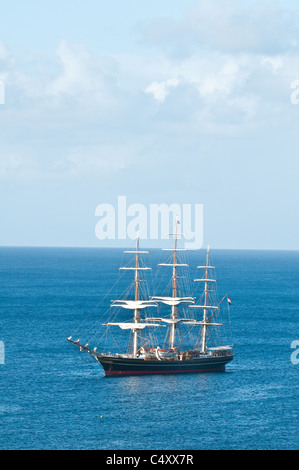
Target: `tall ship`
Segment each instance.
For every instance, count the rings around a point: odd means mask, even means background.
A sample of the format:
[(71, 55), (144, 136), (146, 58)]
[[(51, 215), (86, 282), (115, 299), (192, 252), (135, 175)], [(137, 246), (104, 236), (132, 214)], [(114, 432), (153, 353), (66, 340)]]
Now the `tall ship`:
[[(178, 247), (178, 241), (184, 235), (178, 232), (179, 221), (177, 218), (172, 236), (174, 246), (164, 249), (172, 253), (166, 262), (157, 265), (165, 270), (169, 279), (168, 290), (160, 295), (150, 295), (144, 288), (143, 274), (151, 269), (142, 263), (142, 257), (147, 251), (140, 250), (140, 240), (138, 234), (134, 251), (125, 251), (133, 256), (133, 265), (119, 268), (134, 273), (128, 296), (111, 301), (109, 310), (112, 314), (112, 320), (116, 319), (115, 311), (121, 311), (122, 321), (107, 321), (100, 326), (108, 330), (99, 346), (94, 347), (70, 336), (67, 340), (89, 354), (103, 367), (106, 376), (123, 376), (127, 375), (192, 373), (224, 371), (226, 366), (234, 357), (233, 344), (224, 344), (224, 337), (227, 341), (227, 335), (222, 333), (231, 326), (221, 320), (223, 315), (230, 324), (229, 313), (230, 298), (226, 294), (219, 302), (216, 286), (215, 267), (210, 264), (210, 251), (208, 247), (204, 264), (197, 267), (198, 277), (192, 280), (180, 274), (182, 269), (188, 269), (189, 265), (181, 260), (181, 255), (186, 249)], [(113, 335), (115, 328), (128, 336), (126, 350), (114, 352), (106, 351), (104, 346), (108, 332)], [(185, 291), (182, 285), (191, 291), (190, 283), (196, 285), (191, 296)], [(125, 343), (114, 340), (115, 344), (123, 347)]]

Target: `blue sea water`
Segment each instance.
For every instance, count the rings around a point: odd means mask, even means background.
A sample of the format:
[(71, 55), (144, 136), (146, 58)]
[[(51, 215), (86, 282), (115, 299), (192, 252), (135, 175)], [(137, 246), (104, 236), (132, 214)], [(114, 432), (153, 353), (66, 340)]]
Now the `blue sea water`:
[[(228, 292), (233, 302), (230, 309), (236, 357), (223, 373), (105, 378), (101, 366), (66, 340), (97, 305), (100, 299), (115, 281), (121, 258), (121, 249), (0, 248), (0, 339), (5, 345), (5, 364), (0, 364), (0, 449), (128, 449), (164, 450), (231, 449), (298, 449), (298, 382), (299, 366), (291, 362), (291, 343), (299, 338), (299, 252), (218, 250), (213, 251), (213, 261), (217, 269), (218, 289), (223, 295)], [(153, 253), (154, 265), (159, 254)]]

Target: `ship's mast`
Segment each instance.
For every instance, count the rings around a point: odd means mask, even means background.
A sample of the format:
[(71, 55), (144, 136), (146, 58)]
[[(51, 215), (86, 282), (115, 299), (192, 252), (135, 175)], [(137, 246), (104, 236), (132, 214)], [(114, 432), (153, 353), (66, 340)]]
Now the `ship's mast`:
[(202, 324), (202, 322), (196, 322), (192, 319), (184, 318), (179, 318), (178, 305), (183, 303), (194, 304), (195, 302), (193, 297), (185, 296), (182, 297), (178, 295), (178, 290), (177, 279), (178, 281), (177, 270), (178, 267), (188, 267), (189, 265), (185, 263), (180, 263), (178, 259), (178, 251), (185, 251), (185, 248), (178, 248), (177, 237), (185, 235), (182, 233), (178, 233), (178, 225), (180, 223), (177, 217), (176, 219), (174, 233), (168, 234), (174, 237), (174, 248), (165, 248), (162, 250), (173, 251), (173, 263), (159, 263), (159, 266), (165, 266), (172, 267), (172, 288), (171, 297), (165, 296), (156, 296), (152, 297), (153, 300), (160, 303), (165, 304), (171, 307), (171, 313), (169, 318), (161, 317), (157, 318), (153, 317), (146, 320), (150, 321), (158, 321), (163, 322), (169, 325), (170, 329), (169, 344), (169, 348), (171, 349), (175, 348), (176, 332), (177, 325), (186, 324)]
[(208, 288), (209, 268), (209, 245), (207, 249), (206, 263), (205, 278), (204, 299), (203, 320), (202, 342), (201, 352), (204, 353), (206, 352), (206, 343), (207, 325), (208, 311), (207, 307), (208, 303), (207, 304), (208, 296)]
[(135, 253), (135, 267), (130, 267), (126, 266), (119, 269), (124, 270), (135, 270), (134, 281), (135, 286), (134, 289), (134, 300), (119, 299), (112, 302), (111, 307), (122, 308), (132, 310), (134, 311), (132, 322), (118, 322), (106, 323), (107, 326), (118, 326), (124, 330), (132, 330), (133, 334), (133, 357), (137, 357), (138, 349), (138, 332), (146, 327), (155, 327), (160, 326), (159, 324), (147, 323), (143, 322), (141, 318), (141, 309), (144, 309), (148, 307), (158, 307), (156, 301), (152, 300), (142, 300), (140, 293), (140, 278), (139, 271), (148, 270), (152, 268), (140, 266), (140, 253), (149, 253), (146, 251), (140, 251), (139, 246), (139, 232), (137, 235), (136, 247), (136, 251), (125, 251), (124, 253)]
[[(139, 287), (140, 283), (139, 272), (139, 232), (137, 236), (136, 247), (136, 252), (135, 273), (135, 302), (139, 301)], [(133, 332), (133, 353), (134, 357), (136, 357), (138, 349), (138, 329), (134, 329)], [(140, 323), (140, 309), (136, 308), (134, 311), (134, 317), (133, 319), (134, 323)]]
[[(206, 261), (205, 266), (199, 266), (196, 268), (205, 269), (205, 273), (203, 278), (194, 279), (195, 282), (204, 282), (204, 298), (203, 305), (196, 304), (194, 305), (189, 305), (190, 308), (203, 309), (203, 317), (202, 321), (197, 321), (193, 324), (196, 324), (202, 326), (201, 337), (201, 346), (200, 350), (204, 355), (207, 351), (207, 335), (208, 327), (213, 326), (224, 326), (223, 324), (211, 321), (214, 315), (219, 308), (221, 304), (225, 297), (222, 299), (218, 305), (209, 305), (209, 294), (208, 296), (209, 288), (209, 283), (216, 283), (216, 279), (213, 279), (209, 274), (210, 270), (215, 269), (215, 267), (210, 265), (209, 245), (207, 249)], [(208, 314), (210, 310), (210, 315)]]
[[(178, 226), (178, 219), (176, 219), (175, 227), (174, 240), (173, 266), (172, 281), (172, 297), (175, 298), (177, 297), (177, 248)], [(171, 325), (170, 340), (170, 348), (174, 348), (175, 342), (176, 322), (175, 324), (175, 320)], [(176, 320), (178, 317), (178, 312), (177, 305), (173, 304), (171, 310), (171, 319)]]
[(182, 297), (178, 296), (177, 279), (178, 279), (177, 272), (177, 267), (188, 267), (188, 264), (178, 262), (177, 252), (186, 250), (184, 249), (178, 248), (177, 244), (178, 236), (183, 234), (178, 232), (178, 227), (179, 221), (177, 217), (176, 219), (174, 233), (168, 234), (174, 236), (174, 248), (163, 249), (169, 251), (173, 251), (173, 263), (160, 263), (159, 266), (167, 266), (172, 267), (172, 288), (171, 297), (167, 297), (163, 296), (162, 297), (154, 296), (153, 299), (161, 303), (171, 306), (171, 313), (169, 318), (151, 318), (154, 320), (165, 322), (170, 325), (169, 347), (172, 349), (175, 347), (176, 333), (176, 328), (179, 323), (183, 323), (184, 319), (180, 319), (179, 316), (178, 305), (182, 303), (187, 303), (194, 302), (194, 298), (190, 297)]

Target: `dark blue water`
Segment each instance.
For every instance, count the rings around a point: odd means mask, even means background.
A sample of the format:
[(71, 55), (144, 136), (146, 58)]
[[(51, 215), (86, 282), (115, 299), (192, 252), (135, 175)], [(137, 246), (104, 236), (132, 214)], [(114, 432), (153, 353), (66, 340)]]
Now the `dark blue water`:
[(231, 310), (232, 330), (236, 356), (225, 372), (187, 375), (105, 378), (101, 366), (65, 340), (97, 306), (101, 297), (116, 282), (121, 256), (120, 250), (69, 249), (0, 248), (0, 340), (5, 344), (5, 364), (0, 366), (0, 419), (0, 449), (148, 449), (152, 450), (237, 449), (298, 449), (298, 380), (299, 366), (291, 362), (291, 342), (299, 338), (299, 252), (227, 251), (213, 251), (213, 261), (217, 268), (218, 289), (220, 294), (228, 293), (232, 300)]

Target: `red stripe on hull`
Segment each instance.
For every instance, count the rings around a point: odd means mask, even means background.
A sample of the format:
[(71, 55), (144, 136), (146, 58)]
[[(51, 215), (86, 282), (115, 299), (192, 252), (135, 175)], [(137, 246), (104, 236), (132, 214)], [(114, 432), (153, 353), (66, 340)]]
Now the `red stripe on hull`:
[(105, 371), (105, 375), (108, 376), (112, 376), (131, 375), (141, 375), (152, 374), (150, 375), (157, 374), (170, 374), (185, 373), (189, 373), (210, 372), (223, 371), (225, 370), (225, 366), (209, 369), (187, 370), (176, 370), (170, 371), (172, 370), (164, 371), (166, 370), (156, 371)]

